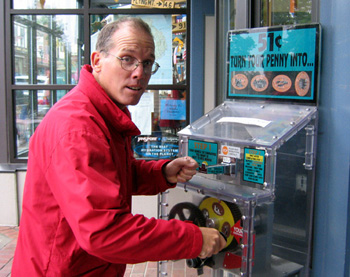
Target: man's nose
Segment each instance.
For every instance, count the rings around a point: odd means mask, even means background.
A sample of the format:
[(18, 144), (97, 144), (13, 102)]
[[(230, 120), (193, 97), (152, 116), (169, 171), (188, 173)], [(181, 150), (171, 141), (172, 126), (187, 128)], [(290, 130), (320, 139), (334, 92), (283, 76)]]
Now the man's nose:
[(137, 78), (139, 79), (145, 76), (145, 73), (144, 68), (142, 63), (140, 64), (139, 64), (133, 72), (133, 78)]

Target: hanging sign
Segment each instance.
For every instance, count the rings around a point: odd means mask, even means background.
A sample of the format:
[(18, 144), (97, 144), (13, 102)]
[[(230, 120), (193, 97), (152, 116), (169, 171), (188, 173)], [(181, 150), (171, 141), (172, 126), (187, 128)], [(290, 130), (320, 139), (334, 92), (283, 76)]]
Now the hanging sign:
[(309, 102), (316, 102), (319, 59), (319, 44), (320, 28), (319, 24), (309, 24), (307, 25), (282, 26), (263, 28), (255, 28), (247, 30), (237, 31), (230, 31), (228, 37), (229, 44), (228, 63), (228, 98), (247, 97), (285, 99)]
[(172, 23), (172, 32), (174, 33), (185, 32), (186, 30), (186, 21), (181, 21), (183, 22), (178, 22)]
[(173, 1), (152, 0), (132, 0), (131, 3), (132, 5), (148, 7), (155, 8), (174, 8), (175, 4), (175, 2)]
[(160, 107), (160, 119), (165, 120), (185, 120), (186, 118), (186, 100), (168, 99), (161, 99), (160, 102), (161, 106)]

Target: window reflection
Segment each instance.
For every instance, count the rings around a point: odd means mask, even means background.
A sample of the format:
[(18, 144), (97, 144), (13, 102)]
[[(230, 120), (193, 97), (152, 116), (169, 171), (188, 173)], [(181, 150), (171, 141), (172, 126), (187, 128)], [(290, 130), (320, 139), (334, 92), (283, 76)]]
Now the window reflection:
[(160, 130), (165, 133), (170, 133), (176, 135), (176, 133), (182, 129), (186, 126), (186, 91), (176, 90), (169, 91), (160, 91), (159, 100), (158, 121), (157, 123)]
[(83, 1), (85, 0), (59, 0), (61, 1), (53, 0), (39, 0), (41, 1), (35, 0), (12, 0), (14, 10), (15, 9), (71, 9), (82, 8), (83, 6)]
[(292, 0), (288, 1), (282, 0), (272, 0), (274, 1), (263, 0), (262, 3), (261, 15), (262, 21), (262, 26), (290, 25), (296, 24), (309, 23), (311, 22), (312, 0)]
[(139, 103), (137, 105), (128, 107), (133, 116), (132, 115), (133, 120), (140, 130), (142, 135), (148, 135), (158, 131), (174, 134), (186, 126), (186, 91), (182, 90), (149, 90), (144, 93), (141, 98)]
[[(152, 75), (149, 84), (186, 84), (186, 39), (187, 35), (186, 30), (186, 15), (176, 15), (158, 14), (146, 15), (137, 15), (150, 25), (155, 41), (155, 54), (157, 63), (159, 63), (160, 67), (156, 74)], [(99, 31), (107, 24), (115, 21), (119, 18), (126, 15), (108, 14), (110, 15), (91, 15), (91, 52), (94, 52)]]
[(83, 35), (79, 28), (81, 18), (76, 15), (17, 15), (13, 17), (14, 34), (13, 41), (15, 56), (15, 84), (77, 84), (79, 69), (82, 63), (82, 45), (81, 40)]
[(128, 107), (132, 115), (132, 119), (141, 132), (141, 135), (134, 138), (133, 143), (134, 154), (136, 158), (156, 159), (163, 158), (175, 158), (178, 153), (178, 139), (177, 132), (186, 126), (186, 90), (148, 90), (143, 95), (137, 105)]
[(17, 158), (27, 158), (28, 154), (29, 138), (30, 138), (41, 121), (53, 104), (63, 97), (68, 91), (64, 90), (59, 90), (55, 91), (51, 90), (16, 90), (14, 100), (15, 98), (15, 126), (16, 140)]
[(184, 31), (173, 32), (172, 50), (173, 52), (173, 73), (174, 83), (179, 84), (186, 84), (186, 26), (186, 19), (181, 16), (173, 17), (173, 26), (184, 26)]

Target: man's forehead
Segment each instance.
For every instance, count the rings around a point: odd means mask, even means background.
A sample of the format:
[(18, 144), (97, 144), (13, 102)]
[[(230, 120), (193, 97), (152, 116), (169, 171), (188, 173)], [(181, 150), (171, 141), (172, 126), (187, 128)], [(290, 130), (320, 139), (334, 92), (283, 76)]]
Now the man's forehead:
[(113, 37), (114, 45), (119, 51), (123, 51), (127, 52), (134, 53), (142, 51), (147, 53), (148, 52), (154, 54), (155, 48), (154, 42), (152, 37), (150, 36), (145, 35), (145, 31), (141, 33), (136, 30), (135, 32), (128, 32), (128, 31), (124, 29), (125, 30), (118, 30)]
[(140, 28), (136, 28), (132, 26), (127, 26), (124, 28), (119, 28), (113, 35), (113, 37), (116, 43), (120, 41), (121, 42), (126, 41), (131, 43), (135, 43), (139, 45), (145, 45), (145, 47), (154, 47), (154, 40), (152, 36), (142, 29)]
[(127, 47), (122, 47), (118, 49), (120, 51), (127, 54), (136, 54), (140, 52), (141, 50), (144, 53), (148, 54), (153, 57), (155, 57), (154, 51), (155, 52), (153, 47), (142, 48), (138, 47), (131, 47), (125, 46)]

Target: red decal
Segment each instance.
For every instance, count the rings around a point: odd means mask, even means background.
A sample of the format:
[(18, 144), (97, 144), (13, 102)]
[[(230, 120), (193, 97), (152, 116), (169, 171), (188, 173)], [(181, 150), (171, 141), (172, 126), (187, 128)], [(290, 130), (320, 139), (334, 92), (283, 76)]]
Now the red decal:
[(242, 268), (241, 267), (242, 263), (242, 259), (241, 256), (239, 256), (230, 252), (227, 252), (225, 255), (223, 263), (223, 267), (226, 269)]
[(233, 235), (237, 242), (240, 243), (240, 239), (243, 238), (243, 228), (241, 226), (241, 220), (240, 220), (235, 223), (235, 224), (231, 229), (231, 235)]

